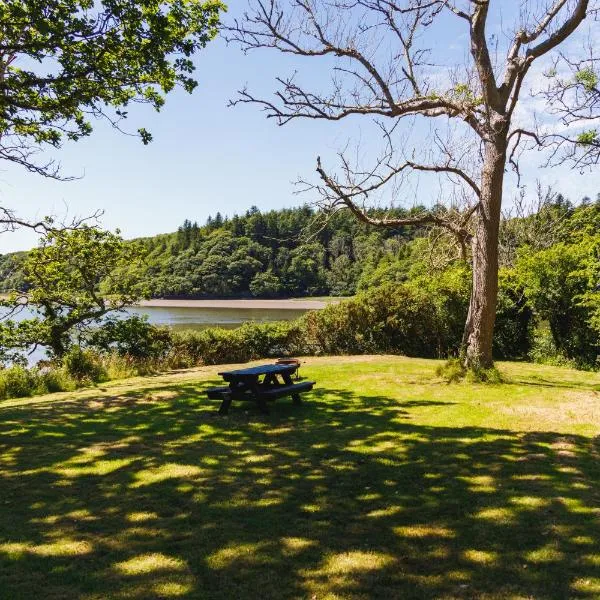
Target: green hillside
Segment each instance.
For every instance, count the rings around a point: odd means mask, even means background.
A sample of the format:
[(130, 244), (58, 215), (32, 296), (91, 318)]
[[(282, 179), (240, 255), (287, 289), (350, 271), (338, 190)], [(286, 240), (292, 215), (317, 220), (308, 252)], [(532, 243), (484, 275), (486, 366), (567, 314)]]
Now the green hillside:
[[(347, 296), (385, 282), (402, 282), (420, 273), (441, 270), (461, 258), (455, 242), (446, 234), (433, 228), (374, 228), (360, 223), (346, 211), (328, 216), (305, 207), (262, 212), (254, 206), (244, 214), (227, 218), (218, 213), (204, 224), (186, 220), (178, 231), (131, 241), (144, 247), (146, 258), (139, 276), (140, 284), (149, 289), (152, 297), (209, 297), (232, 298), (255, 297)], [(576, 207), (560, 195), (527, 218), (507, 218), (502, 225), (500, 261), (502, 266), (512, 266), (519, 248), (526, 246), (535, 252), (561, 242), (572, 243), (573, 235), (600, 230), (600, 201), (585, 200)], [(0, 256), (0, 291), (26, 288), (26, 282), (20, 269), (26, 253), (21, 252)], [(410, 212), (394, 209), (385, 212), (392, 216), (407, 216)]]

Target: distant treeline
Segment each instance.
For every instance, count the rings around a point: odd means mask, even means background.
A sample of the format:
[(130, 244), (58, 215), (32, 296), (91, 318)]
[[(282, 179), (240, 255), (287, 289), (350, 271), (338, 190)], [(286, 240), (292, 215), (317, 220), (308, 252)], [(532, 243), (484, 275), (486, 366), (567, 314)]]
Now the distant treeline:
[[(227, 218), (218, 213), (203, 224), (186, 220), (177, 232), (136, 240), (132, 243), (142, 244), (147, 252), (144, 269), (140, 274), (140, 284), (148, 289), (152, 297), (256, 297), (267, 298), (315, 295), (353, 295), (360, 285), (366, 286), (368, 277), (385, 254), (417, 236), (419, 232), (412, 228), (376, 230), (359, 223), (348, 213), (339, 213), (327, 218), (306, 207), (270, 211), (264, 213), (253, 207), (244, 214)], [(20, 267), (27, 253), (21, 252), (0, 256), (0, 291), (27, 288)], [(408, 211), (392, 210), (385, 214), (406, 215)]]
[[(374, 228), (358, 222), (350, 213), (343, 211), (327, 217), (309, 207), (303, 207), (262, 212), (254, 206), (244, 214), (228, 218), (218, 213), (202, 225), (187, 219), (176, 232), (131, 241), (144, 247), (146, 257), (139, 273), (140, 285), (154, 297), (252, 297), (267, 298), (324, 295), (347, 296), (383, 283), (400, 283), (413, 277), (415, 269), (431, 271), (450, 263), (454, 257), (451, 241), (428, 228)], [(559, 194), (528, 216), (505, 220), (502, 227), (500, 257), (503, 266), (510, 266), (519, 247), (528, 246), (537, 250), (570, 238), (572, 230), (583, 228), (600, 231), (600, 201), (593, 202), (586, 198), (577, 207)], [(20, 267), (28, 253), (20, 252), (0, 256), (0, 291), (28, 288)], [(386, 210), (386, 215), (407, 216), (413, 211)]]

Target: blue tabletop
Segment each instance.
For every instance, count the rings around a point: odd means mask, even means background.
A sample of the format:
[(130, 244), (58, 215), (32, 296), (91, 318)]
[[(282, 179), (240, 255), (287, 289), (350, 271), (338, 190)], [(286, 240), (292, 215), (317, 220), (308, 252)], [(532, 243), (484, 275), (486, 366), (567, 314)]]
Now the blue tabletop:
[(217, 373), (224, 378), (247, 377), (257, 376), (269, 374), (280, 374), (293, 372), (297, 369), (297, 365), (288, 365), (267, 364), (249, 368)]

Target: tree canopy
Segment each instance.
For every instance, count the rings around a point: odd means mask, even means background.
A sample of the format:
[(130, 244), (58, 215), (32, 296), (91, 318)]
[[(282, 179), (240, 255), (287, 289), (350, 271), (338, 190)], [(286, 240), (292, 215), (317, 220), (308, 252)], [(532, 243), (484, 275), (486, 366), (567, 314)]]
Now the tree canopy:
[(125, 243), (117, 234), (88, 227), (84, 227), (71, 231), (53, 231), (46, 236), (39, 247), (31, 251), (25, 260), (23, 268), (27, 291), (15, 291), (5, 304), (17, 312), (26, 305), (41, 316), (16, 323), (6, 323), (2, 332), (4, 339), (12, 339), (12, 346), (26, 347), (37, 344), (48, 346), (55, 356), (61, 357), (69, 346), (74, 328), (95, 324), (107, 313), (135, 303), (145, 294), (137, 276), (143, 252), (137, 244)]
[[(50, 177), (62, 177), (57, 163), (37, 156), (39, 150), (48, 147), (58, 148), (66, 139), (76, 141), (92, 133), (92, 120), (98, 117), (107, 119), (117, 128), (127, 116), (130, 105), (144, 102), (159, 110), (165, 101), (165, 96), (178, 85), (190, 93), (196, 86), (192, 56), (216, 35), (220, 12), (226, 7), (219, 0), (7, 0), (0, 4), (0, 159), (19, 164), (31, 171)], [(143, 142), (149, 142), (152, 134), (141, 128), (139, 134)]]

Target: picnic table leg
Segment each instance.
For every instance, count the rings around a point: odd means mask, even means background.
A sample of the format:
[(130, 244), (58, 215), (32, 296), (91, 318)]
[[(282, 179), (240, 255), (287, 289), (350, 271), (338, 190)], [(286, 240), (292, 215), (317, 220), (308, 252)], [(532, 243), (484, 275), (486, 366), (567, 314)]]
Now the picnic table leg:
[[(283, 373), (282, 376), (286, 385), (293, 385), (293, 383), (292, 378), (290, 373)], [(293, 403), (296, 405), (301, 405), (302, 403), (300, 396), (298, 393), (293, 393), (292, 396)]]
[(258, 378), (251, 385), (253, 395), (256, 401), (260, 412), (265, 415), (269, 415), (269, 409), (267, 405), (265, 397), (261, 393)]
[(262, 414), (266, 415), (270, 414), (270, 412), (266, 402), (265, 398), (259, 395), (257, 397), (257, 401), (259, 409)]
[(222, 415), (227, 415), (232, 399), (231, 393), (225, 393), (220, 407), (219, 410), (219, 414)]

